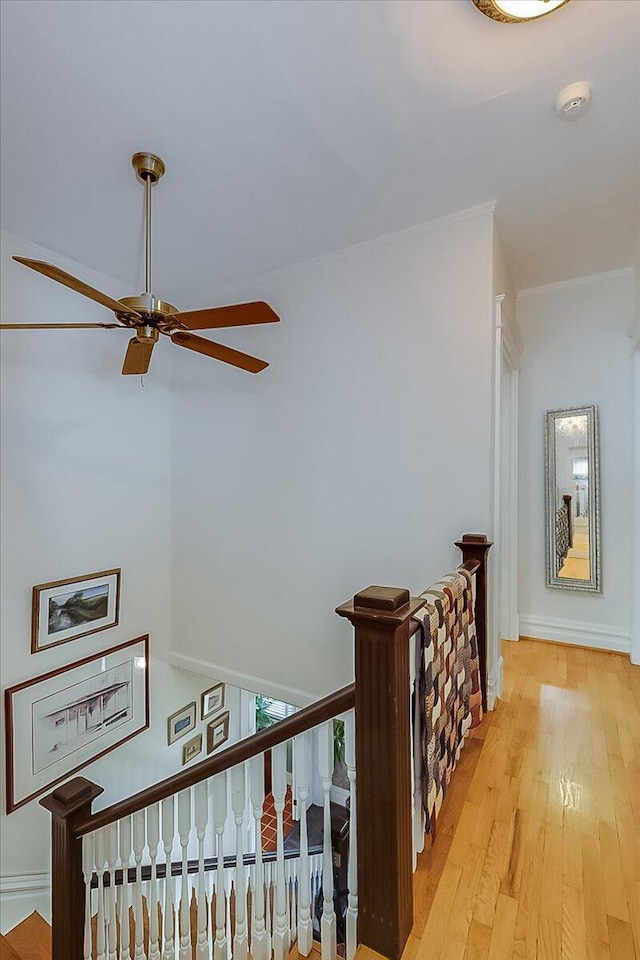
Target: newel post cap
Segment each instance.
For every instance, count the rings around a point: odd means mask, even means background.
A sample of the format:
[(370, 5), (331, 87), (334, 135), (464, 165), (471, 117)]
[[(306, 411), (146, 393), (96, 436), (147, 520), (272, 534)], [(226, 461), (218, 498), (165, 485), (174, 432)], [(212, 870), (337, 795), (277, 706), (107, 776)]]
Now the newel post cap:
[(77, 777), (63, 784), (38, 802), (55, 816), (61, 819), (66, 819), (80, 811), (90, 807), (93, 801), (104, 792), (104, 788), (83, 777)]
[(347, 618), (353, 624), (362, 623), (377, 624), (380, 628), (395, 630), (407, 620), (427, 602), (421, 598), (412, 598), (407, 589), (372, 585), (354, 595), (353, 600), (343, 604), (335, 609), (339, 616)]
[(464, 534), (461, 540), (455, 541), (455, 545), (461, 550), (465, 559), (475, 557), (482, 559), (488, 552), (493, 545), (493, 541), (490, 541), (485, 534), (480, 534), (471, 533)]

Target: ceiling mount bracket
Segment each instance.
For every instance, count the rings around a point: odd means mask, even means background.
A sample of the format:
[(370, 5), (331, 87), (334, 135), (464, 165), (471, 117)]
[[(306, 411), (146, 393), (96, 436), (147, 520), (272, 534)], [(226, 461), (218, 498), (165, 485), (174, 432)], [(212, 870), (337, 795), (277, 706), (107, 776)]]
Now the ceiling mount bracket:
[(151, 153), (145, 152), (137, 152), (132, 157), (132, 165), (136, 172), (137, 179), (143, 184), (148, 180), (153, 184), (158, 182), (165, 173), (165, 165), (161, 158)]

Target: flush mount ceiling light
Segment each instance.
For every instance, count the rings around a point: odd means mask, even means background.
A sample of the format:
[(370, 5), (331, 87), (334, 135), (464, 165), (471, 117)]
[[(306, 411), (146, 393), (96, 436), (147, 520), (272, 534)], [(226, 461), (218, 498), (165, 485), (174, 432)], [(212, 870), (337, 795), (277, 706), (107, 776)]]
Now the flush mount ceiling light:
[(505, 23), (514, 23), (531, 21), (547, 15), (565, 5), (570, 0), (472, 0), (475, 6), (485, 15), (494, 20)]

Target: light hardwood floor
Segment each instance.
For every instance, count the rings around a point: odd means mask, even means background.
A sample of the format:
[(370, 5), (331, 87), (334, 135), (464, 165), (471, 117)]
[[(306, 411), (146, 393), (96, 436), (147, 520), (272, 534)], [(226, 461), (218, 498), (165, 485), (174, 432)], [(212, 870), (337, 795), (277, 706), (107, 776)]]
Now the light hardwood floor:
[(403, 960), (640, 960), (640, 667), (633, 667), (625, 656), (528, 640), (503, 644), (505, 687), (503, 699), (467, 746), (453, 780), (435, 844), (421, 859), (414, 883), (415, 923)]

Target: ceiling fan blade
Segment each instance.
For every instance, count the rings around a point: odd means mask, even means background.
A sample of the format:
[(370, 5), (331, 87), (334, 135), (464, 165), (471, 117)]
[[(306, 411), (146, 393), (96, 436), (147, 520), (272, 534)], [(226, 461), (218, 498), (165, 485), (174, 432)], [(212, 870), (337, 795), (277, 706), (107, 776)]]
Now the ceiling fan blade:
[(130, 328), (118, 323), (71, 323), (67, 324), (63, 323), (13, 324), (0, 324), (0, 330), (7, 329), (86, 329), (93, 328), (112, 329), (127, 330)]
[(257, 373), (270, 365), (264, 361), (202, 337), (196, 336), (192, 334), (178, 331), (171, 334), (172, 341), (178, 345), (240, 368), (252, 373)]
[(189, 329), (213, 329), (275, 322), (279, 322), (280, 318), (266, 302), (258, 301), (212, 308), (177, 313), (175, 317)]
[(68, 287), (117, 313), (126, 313), (131, 316), (140, 317), (136, 311), (126, 308), (116, 300), (101, 292), (59, 268), (43, 261), (29, 259), (13, 256), (14, 260)]
[(153, 348), (155, 344), (151, 341), (141, 341), (134, 337), (129, 342), (123, 363), (122, 372), (123, 375), (142, 375), (147, 373), (149, 368)]

